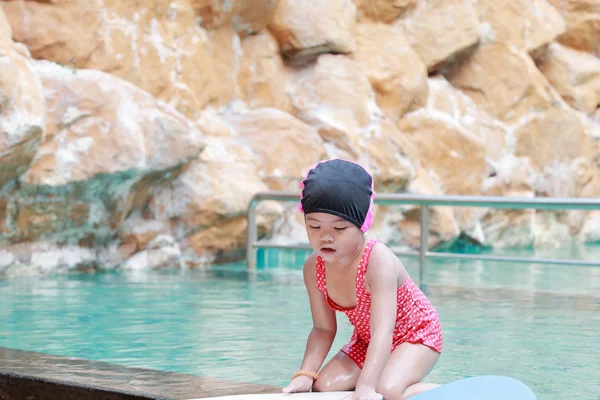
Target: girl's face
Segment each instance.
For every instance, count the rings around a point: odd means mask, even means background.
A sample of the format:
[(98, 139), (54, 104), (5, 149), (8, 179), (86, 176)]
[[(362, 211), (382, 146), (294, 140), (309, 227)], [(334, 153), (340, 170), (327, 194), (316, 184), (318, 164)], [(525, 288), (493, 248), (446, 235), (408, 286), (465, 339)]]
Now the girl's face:
[(349, 256), (353, 256), (363, 243), (364, 235), (360, 229), (351, 223), (337, 216), (325, 213), (310, 213), (305, 216), (305, 225), (309, 241), (314, 251), (326, 262), (342, 262)]

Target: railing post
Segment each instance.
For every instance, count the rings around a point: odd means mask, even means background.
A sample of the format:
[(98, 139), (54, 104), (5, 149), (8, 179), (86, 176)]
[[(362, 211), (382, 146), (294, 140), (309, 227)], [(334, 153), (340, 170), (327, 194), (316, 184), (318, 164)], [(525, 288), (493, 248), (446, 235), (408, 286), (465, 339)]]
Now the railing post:
[(427, 205), (421, 203), (420, 214), (420, 239), (419, 262), (419, 281), (420, 287), (423, 291), (427, 291), (427, 278), (426, 253), (428, 250), (428, 237), (429, 225), (428, 221), (429, 215), (429, 209)]
[(247, 227), (247, 244), (246, 253), (247, 269), (255, 272), (257, 263), (256, 256), (255, 247), (254, 245), (257, 239), (256, 218), (256, 199), (253, 197), (249, 204), (248, 208)]

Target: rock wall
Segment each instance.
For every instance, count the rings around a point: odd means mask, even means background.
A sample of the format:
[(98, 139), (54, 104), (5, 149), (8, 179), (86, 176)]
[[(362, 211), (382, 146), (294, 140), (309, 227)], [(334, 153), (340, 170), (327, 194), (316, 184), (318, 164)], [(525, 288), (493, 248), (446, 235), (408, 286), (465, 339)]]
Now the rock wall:
[[(322, 158), (340, 156), (361, 162), (375, 174), (378, 192), (520, 196), (599, 197), (600, 186), (600, 0), (161, 0), (120, 2), (113, 0), (0, 0), (0, 276), (105, 268), (142, 269), (170, 266), (193, 267), (242, 258), (246, 235), (246, 208), (253, 193), (266, 190), (296, 190), (307, 167)], [(462, 236), (480, 244), (498, 247), (600, 240), (600, 211), (558, 213), (439, 207), (432, 210), (430, 246), (450, 243)], [(411, 206), (378, 207), (374, 232), (390, 244), (419, 246), (418, 210)], [(300, 216), (294, 205), (265, 202), (260, 204), (259, 234), (283, 242), (305, 241)]]

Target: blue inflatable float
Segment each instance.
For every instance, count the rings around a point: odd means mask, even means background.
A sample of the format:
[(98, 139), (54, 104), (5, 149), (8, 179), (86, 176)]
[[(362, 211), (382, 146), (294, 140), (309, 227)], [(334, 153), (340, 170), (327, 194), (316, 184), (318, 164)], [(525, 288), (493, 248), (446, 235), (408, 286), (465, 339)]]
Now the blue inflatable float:
[(525, 384), (513, 378), (502, 376), (491, 376), (478, 376), (464, 379), (452, 382), (414, 396), (410, 399), (419, 400), (535, 400), (536, 396)]

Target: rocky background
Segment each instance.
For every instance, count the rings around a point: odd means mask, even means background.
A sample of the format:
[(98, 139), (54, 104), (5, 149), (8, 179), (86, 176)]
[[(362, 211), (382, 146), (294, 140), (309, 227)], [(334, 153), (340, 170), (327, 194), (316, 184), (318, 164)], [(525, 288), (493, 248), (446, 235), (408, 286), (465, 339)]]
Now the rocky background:
[[(600, 0), (32, 0), (0, 0), (0, 275), (11, 276), (76, 270), (193, 267), (243, 258), (246, 235), (246, 209), (251, 196), (258, 191), (277, 190), (295, 191), (308, 166), (322, 158), (339, 156), (363, 162), (375, 174), (378, 192), (518, 196), (599, 197), (600, 186)], [(460, 237), (487, 246), (523, 246), (600, 240), (600, 212), (545, 212), (437, 207), (431, 212), (431, 246), (448, 245)], [(412, 207), (378, 207), (374, 232), (390, 244), (418, 247), (418, 210)], [(259, 207), (260, 236), (282, 242), (306, 241), (295, 205), (264, 202)]]

